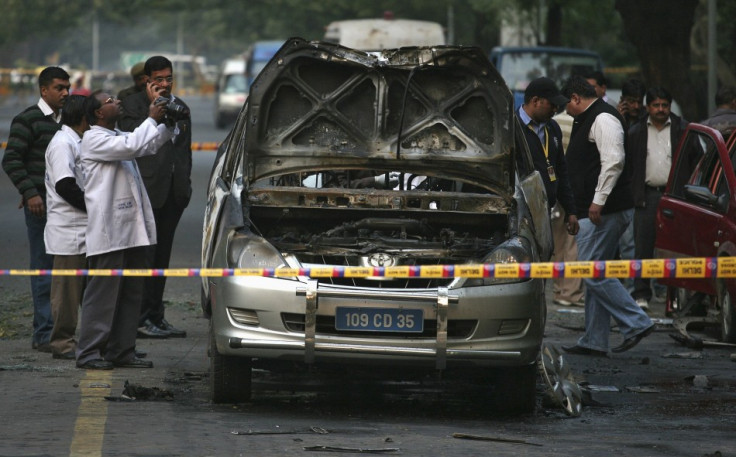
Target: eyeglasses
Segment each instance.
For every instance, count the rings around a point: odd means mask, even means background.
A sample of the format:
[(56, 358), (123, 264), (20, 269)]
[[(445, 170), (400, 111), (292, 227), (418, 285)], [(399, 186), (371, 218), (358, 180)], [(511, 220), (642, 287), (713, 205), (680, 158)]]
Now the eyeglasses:
[(108, 104), (114, 103), (117, 99), (116, 97), (112, 96), (110, 97), (104, 101), (103, 105)]
[(157, 77), (152, 79), (152, 81), (158, 84), (160, 84), (164, 82), (165, 81), (168, 83), (172, 83), (173, 81), (173, 76), (170, 76), (166, 77)]

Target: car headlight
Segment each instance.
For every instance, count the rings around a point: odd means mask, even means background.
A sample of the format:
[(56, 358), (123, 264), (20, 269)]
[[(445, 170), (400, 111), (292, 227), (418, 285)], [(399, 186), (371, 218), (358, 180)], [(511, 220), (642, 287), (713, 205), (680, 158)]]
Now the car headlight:
[[(483, 263), (503, 264), (516, 263), (527, 263), (532, 261), (531, 254), (531, 246), (529, 242), (526, 238), (516, 237), (505, 242), (499, 246), (483, 259)], [(527, 281), (529, 278), (470, 278), (464, 283), (464, 287), (484, 286), (513, 283)]]
[(234, 268), (277, 268), (286, 266), (286, 262), (280, 254), (278, 250), (263, 238), (252, 235), (239, 233), (235, 233), (231, 237), (228, 243), (228, 265)]

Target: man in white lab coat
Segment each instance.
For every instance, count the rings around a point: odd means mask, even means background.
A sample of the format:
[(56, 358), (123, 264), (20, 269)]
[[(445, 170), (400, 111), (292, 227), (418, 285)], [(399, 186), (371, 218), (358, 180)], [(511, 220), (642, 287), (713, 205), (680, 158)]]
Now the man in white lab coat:
[[(61, 117), (62, 125), (48, 144), (45, 157), (46, 171), (45, 176), (46, 198), (46, 223), (44, 231), (44, 241), (47, 254), (54, 255), (53, 265), (55, 270), (66, 269), (74, 270), (86, 268), (85, 236), (87, 223), (87, 217), (83, 191), (83, 180), (79, 163), (82, 135), (89, 127), (84, 110), (86, 97), (79, 95), (70, 95), (65, 101)], [(85, 278), (81, 276), (52, 276), (50, 297), (53, 323), (50, 342), (53, 358), (71, 360), (76, 358), (76, 341), (75, 336), (78, 320), (78, 312), (84, 289)]]
[[(86, 232), (87, 257), (90, 269), (138, 269), (146, 267), (146, 247), (156, 244), (155, 224), (151, 207), (135, 158), (155, 153), (164, 142), (172, 139), (176, 132), (162, 123), (165, 112), (164, 104), (150, 104), (148, 119), (132, 132), (121, 132), (114, 127), (121, 112), (119, 101), (108, 93), (101, 92), (88, 97), (85, 111), (91, 128), (84, 135), (81, 148), (81, 163), (84, 179), (88, 224)], [(76, 360), (77, 367), (87, 369), (110, 369), (114, 367), (149, 368), (153, 366), (152, 362), (135, 357), (135, 344), (144, 278), (128, 276), (91, 276), (83, 297), (80, 330)], [(146, 90), (151, 91), (153, 101), (160, 90), (149, 84)]]

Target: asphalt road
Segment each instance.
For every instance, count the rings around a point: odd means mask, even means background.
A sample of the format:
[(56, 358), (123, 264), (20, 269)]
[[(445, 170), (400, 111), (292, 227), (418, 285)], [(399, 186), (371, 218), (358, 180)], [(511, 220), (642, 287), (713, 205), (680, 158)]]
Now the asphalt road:
[[(602, 387), (585, 404), (580, 417), (570, 417), (544, 400), (544, 385), (540, 378), (537, 413), (513, 418), (486, 405), (484, 395), (490, 387), (448, 373), (439, 379), (434, 373), (396, 373), (371, 376), (352, 370), (334, 372), (321, 367), (284, 376), (256, 372), (251, 402), (235, 405), (213, 405), (209, 400), (207, 344), (207, 322), (199, 312), (199, 283), (197, 278), (170, 278), (165, 297), (168, 303), (167, 319), (189, 332), (185, 339), (139, 340), (138, 345), (156, 365), (151, 370), (117, 369), (109, 372), (79, 371), (72, 362), (56, 360), (30, 349), (31, 308), (26, 277), (0, 277), (0, 320), (11, 321), (10, 331), (0, 334), (0, 456), (175, 456), (235, 456), (334, 455), (326, 448), (382, 451), (390, 455), (424, 456), (549, 455), (594, 456), (736, 456), (736, 364), (730, 360), (731, 348), (709, 348), (699, 351), (683, 347), (667, 336), (674, 330), (665, 324), (631, 351), (606, 358), (563, 356), (577, 382)], [(206, 180), (215, 152), (195, 152), (193, 179), (194, 195), (176, 234), (172, 267), (198, 267)], [(27, 244), (16, 192), (5, 175), (0, 173), (0, 190), (5, 196), (0, 203), (0, 268), (27, 268)], [(583, 324), (582, 308), (558, 307), (550, 302), (545, 342), (555, 346), (574, 343)], [(194, 141), (219, 141), (226, 133), (213, 128), (207, 97), (186, 98), (195, 114)], [(126, 381), (141, 388), (136, 401), (121, 401)], [(0, 106), (0, 129), (7, 129), (15, 108)], [(654, 303), (652, 316), (664, 318), (663, 304)], [(457, 433), (485, 438), (478, 440), (456, 438)], [(161, 401), (145, 400), (145, 395), (164, 397)], [(612, 345), (618, 344), (620, 336), (613, 330)]]

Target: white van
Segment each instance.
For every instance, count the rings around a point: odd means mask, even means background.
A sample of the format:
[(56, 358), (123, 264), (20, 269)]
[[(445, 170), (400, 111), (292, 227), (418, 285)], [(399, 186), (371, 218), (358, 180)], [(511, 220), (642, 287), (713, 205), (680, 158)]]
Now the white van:
[(247, 97), (248, 87), (246, 75), (246, 62), (244, 58), (240, 57), (227, 59), (222, 63), (215, 88), (216, 92), (215, 97), (214, 121), (216, 128), (225, 128), (230, 122), (234, 121), (245, 102)]
[(361, 50), (377, 50), (390, 49), (409, 46), (430, 46), (445, 45), (446, 41), (443, 27), (438, 23), (426, 21), (401, 19), (357, 19), (332, 22), (327, 26), (324, 41), (335, 43), (351, 48)]

